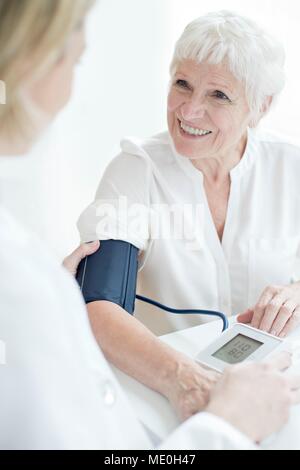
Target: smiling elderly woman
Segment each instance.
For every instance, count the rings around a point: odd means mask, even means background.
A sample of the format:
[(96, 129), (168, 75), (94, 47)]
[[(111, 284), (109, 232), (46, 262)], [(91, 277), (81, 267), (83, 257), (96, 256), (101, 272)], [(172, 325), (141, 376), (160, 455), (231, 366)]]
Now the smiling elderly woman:
[[(168, 131), (145, 141), (131, 139), (121, 142), (122, 152), (108, 167), (101, 182), (95, 201), (80, 218), (79, 227), (83, 241), (117, 239), (133, 244), (140, 250), (139, 293), (173, 307), (188, 309), (202, 308), (222, 311), (229, 315), (243, 314), (240, 319), (275, 335), (285, 336), (299, 324), (300, 304), (300, 285), (296, 282), (300, 277), (300, 211), (298, 182), (300, 173), (300, 149), (285, 139), (259, 132), (256, 126), (274, 104), (285, 83), (284, 67), (285, 55), (282, 47), (252, 21), (229, 12), (220, 12), (201, 17), (188, 25), (176, 46), (171, 68), (171, 82), (168, 100)], [(88, 307), (95, 334), (108, 356), (117, 366), (151, 386), (162, 369), (167, 377), (168, 365), (160, 356), (159, 342), (150, 332), (161, 334), (199, 324), (203, 319), (196, 316), (175, 317), (138, 304), (135, 319), (113, 304), (100, 301), (90, 303)], [(145, 207), (141, 232), (130, 218), (130, 209), (138, 203)], [(116, 209), (114, 213), (106, 214), (106, 224), (99, 223), (104, 201)], [(125, 197), (128, 211), (119, 210), (120, 196)], [(166, 219), (170, 222), (169, 230), (157, 231), (157, 225), (166, 227)], [(177, 218), (166, 217), (166, 207), (176, 214)], [(184, 236), (178, 236), (178, 229), (182, 224)]]

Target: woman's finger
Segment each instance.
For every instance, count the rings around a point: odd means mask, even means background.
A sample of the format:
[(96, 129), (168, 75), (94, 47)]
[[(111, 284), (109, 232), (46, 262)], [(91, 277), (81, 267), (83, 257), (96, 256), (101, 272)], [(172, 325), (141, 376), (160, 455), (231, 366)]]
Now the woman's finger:
[(283, 327), (293, 313), (289, 312), (287, 308), (283, 307), (288, 299), (288, 295), (283, 292), (278, 295), (274, 296), (273, 298), (265, 308), (265, 312), (261, 320), (259, 327), (259, 329), (268, 333), (271, 333), (272, 327), (277, 318), (279, 318), (279, 323), (283, 323)]
[(78, 247), (75, 251), (64, 260), (63, 265), (71, 274), (75, 276), (77, 272), (78, 267), (81, 261), (86, 257), (91, 255), (96, 252), (99, 248), (100, 246), (100, 242), (98, 241), (94, 241), (96, 242), (82, 244), (82, 245)]
[(78, 259), (80, 259), (80, 261), (86, 257), (94, 253), (98, 250), (100, 246), (100, 242), (98, 241), (94, 241), (94, 242), (82, 244), (74, 253), (78, 250)]
[(280, 353), (272, 354), (272, 356), (268, 357), (264, 360), (264, 363), (269, 365), (275, 371), (281, 372), (291, 367), (292, 363), (292, 355), (290, 352), (286, 351), (281, 351)]
[(240, 323), (246, 324), (250, 324), (253, 318), (254, 313), (254, 309), (250, 309), (245, 312), (237, 316), (237, 321)]
[(286, 301), (282, 306), (271, 328), (271, 334), (275, 336), (279, 336), (293, 315), (298, 305), (291, 301)]
[(300, 390), (300, 376), (298, 375), (293, 376), (291, 375), (288, 379), (289, 386), (292, 391), (295, 391)]
[(300, 325), (300, 307), (296, 307), (298, 308), (294, 311), (292, 316), (288, 321), (283, 329), (279, 334), (280, 339), (281, 338), (285, 338), (286, 337)]
[(265, 289), (265, 290), (259, 300), (254, 309), (254, 313), (253, 318), (251, 322), (251, 326), (258, 329), (260, 326), (262, 319), (264, 315), (266, 306), (267, 306), (277, 293), (274, 288), (268, 287), (270, 288)]

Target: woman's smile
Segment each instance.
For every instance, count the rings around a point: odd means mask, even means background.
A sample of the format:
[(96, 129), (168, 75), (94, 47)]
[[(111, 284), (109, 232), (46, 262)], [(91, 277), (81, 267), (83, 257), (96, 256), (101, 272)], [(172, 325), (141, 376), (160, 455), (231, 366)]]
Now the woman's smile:
[(192, 139), (202, 139), (207, 138), (211, 133), (212, 135), (212, 131), (193, 126), (189, 124), (185, 123), (179, 119), (177, 119), (178, 126), (180, 134), (185, 138)]

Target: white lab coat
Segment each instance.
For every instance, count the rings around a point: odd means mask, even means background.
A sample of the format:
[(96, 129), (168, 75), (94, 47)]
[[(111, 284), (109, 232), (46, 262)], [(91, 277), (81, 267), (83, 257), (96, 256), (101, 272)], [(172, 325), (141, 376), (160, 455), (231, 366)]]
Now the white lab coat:
[[(5, 358), (2, 344), (0, 359), (0, 449), (151, 449), (152, 442), (132, 410), (93, 337), (79, 289), (72, 277), (48, 254), (41, 242), (16, 223), (4, 209), (0, 207), (0, 340), (5, 343)], [(161, 445), (163, 449), (241, 449), (252, 448), (252, 443), (228, 424), (208, 413), (196, 416), (180, 428)]]
[[(127, 139), (121, 142), (122, 153), (111, 162), (102, 178), (95, 200), (80, 218), (79, 227), (83, 242), (97, 239), (118, 238), (133, 244), (141, 250), (138, 293), (169, 306), (180, 309), (204, 309), (221, 311), (229, 316), (244, 312), (255, 304), (266, 287), (270, 285), (288, 284), (292, 281), (300, 279), (300, 211), (299, 196), (300, 148), (284, 137), (249, 129), (247, 147), (241, 161), (231, 172), (231, 190), (223, 239), (221, 244), (212, 218), (203, 184), (203, 175), (192, 164), (190, 160), (176, 153), (168, 133), (159, 134), (147, 140)], [(161, 335), (203, 323), (203, 317), (186, 315), (171, 315), (137, 301), (135, 316), (156, 334)], [(107, 201), (110, 208), (118, 205), (121, 197), (128, 203), (127, 217), (124, 209), (106, 215), (103, 202)], [(137, 204), (142, 205), (147, 209), (137, 225)], [(169, 235), (167, 224), (169, 217), (174, 222)], [(181, 230), (181, 221), (185, 219), (184, 230)], [(170, 213), (165, 215), (164, 208), (170, 208)], [(174, 213), (175, 207), (177, 215), (175, 220)]]

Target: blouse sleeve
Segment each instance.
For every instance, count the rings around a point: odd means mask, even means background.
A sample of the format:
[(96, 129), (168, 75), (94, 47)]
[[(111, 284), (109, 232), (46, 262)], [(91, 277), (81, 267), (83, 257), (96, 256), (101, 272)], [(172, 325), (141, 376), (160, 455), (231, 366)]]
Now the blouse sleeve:
[(150, 222), (150, 204), (151, 164), (145, 152), (129, 148), (124, 144), (124, 148), (132, 152), (123, 152), (112, 161), (106, 170), (99, 185), (94, 202), (84, 211), (79, 220), (78, 227), (82, 242), (88, 242), (96, 240), (121, 240), (132, 244), (142, 251), (146, 250), (149, 242)]

